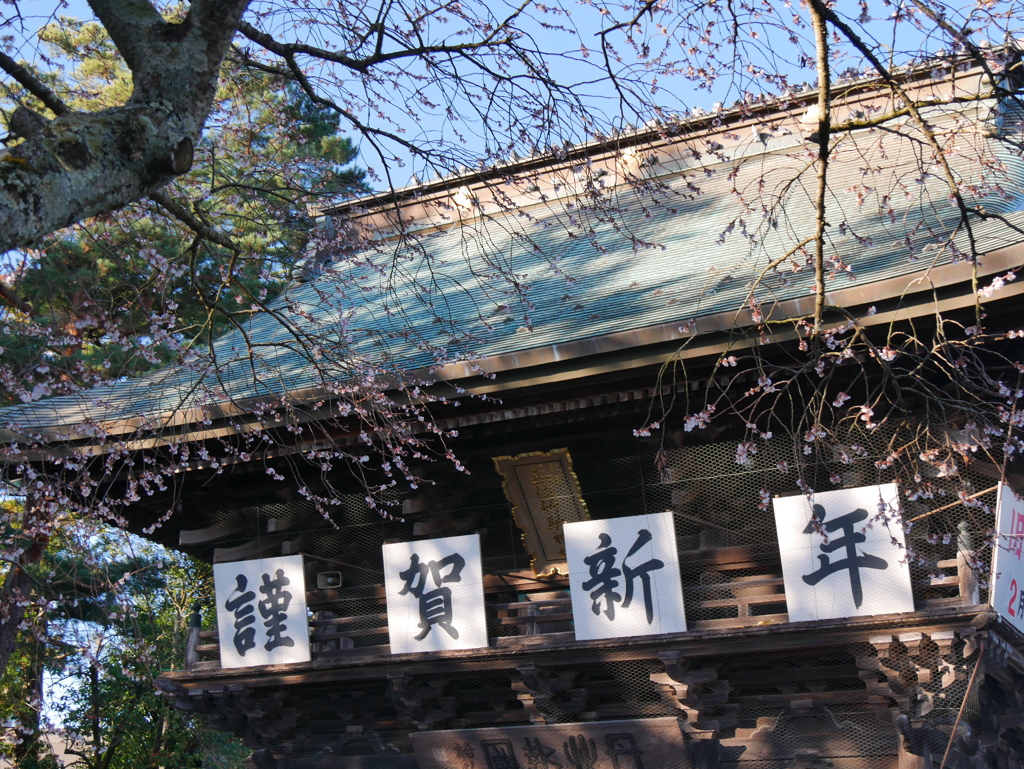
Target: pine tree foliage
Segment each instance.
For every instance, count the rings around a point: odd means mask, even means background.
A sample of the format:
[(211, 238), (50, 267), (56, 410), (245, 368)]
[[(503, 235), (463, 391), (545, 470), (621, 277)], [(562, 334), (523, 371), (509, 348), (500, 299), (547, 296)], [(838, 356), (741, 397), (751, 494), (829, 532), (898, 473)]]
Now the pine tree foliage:
[[(978, 200), (1020, 203), (1005, 167), (1020, 160), (1022, 11), (1019, 3), (866, 0), (856, 3), (703, 2), (582, 3), (398, 2), (351, 4), (196, 0), (186, 6), (159, 7), (143, 0), (89, 0), (99, 24), (53, 17), (24, 61), (1, 51), (9, 145), (0, 158), (0, 247), (11, 249), (0, 290), (0, 388), (9, 403), (30, 403), (171, 363), (196, 382), (189, 404), (244, 415), (198, 448), (144, 413), (136, 430), (83, 420), (73, 448), (11, 423), (6, 480), (28, 496), (3, 550), (7, 566), (0, 609), (0, 660), (46, 660), (22, 644), (47, 604), (33, 578), (66, 511), (124, 525), (126, 509), (144, 495), (165, 491), (180, 471), (259, 461), (316, 419), (318, 433), (267, 474), (331, 514), (342, 502), (331, 481), (342, 467), (365, 479), (370, 505), (418, 485), (417, 465), (437, 457), (458, 462), (430, 408), (467, 394), (435, 379), (438, 366), (459, 364), (479, 375), (477, 342), (504, 322), (533, 334), (532, 274), (517, 270), (511, 254), (538, 254), (540, 272), (571, 282), (565, 252), (624, 250), (638, 262), (664, 244), (628, 219), (672, 215), (679, 200), (700, 199), (712, 174), (743, 180), (715, 202), (731, 212), (718, 241), (741, 252), (743, 298), (730, 308), (729, 341), (702, 388), (691, 388), (684, 349), (709, 337), (679, 310), (680, 355), (666, 363), (662, 383), (683, 396), (654, 406), (640, 437), (715, 429), (720, 422), (741, 435), (735, 460), (743, 466), (772, 436), (791, 440), (794, 485), (811, 494), (802, 456), (898, 473), (914, 502), (938, 495), (930, 479), (975, 462), (1004, 478), (1020, 454), (1024, 366), (1015, 344), (1024, 331), (986, 327), (985, 303), (1018, 276), (1021, 266), (981, 279), (977, 231), (1007, 225), (1007, 217)], [(954, 318), (937, 312), (928, 325), (879, 323), (873, 307), (830, 305), (835, 290), (860, 274), (862, 261), (838, 259), (837, 243), (870, 250), (870, 238), (851, 230), (848, 212), (868, 210), (906, 228), (908, 255), (965, 264), (971, 308)], [(421, 185), (402, 190), (412, 170), (450, 207), (449, 224), (472, 221), (458, 256), (480, 254), (467, 272), (482, 288), (472, 293), (439, 281), (433, 240), (399, 222), (380, 242), (316, 229), (310, 207), (382, 184), (382, 201), (414, 198)], [(265, 386), (261, 343), (246, 336), (251, 320), (273, 319), (313, 384), (301, 396)], [(321, 325), (299, 304), (272, 301), (304, 256), (331, 278), (314, 286)], [(402, 298), (430, 319), (383, 339), (351, 322), (356, 309), (400, 318)], [(755, 152), (736, 160), (708, 135), (742, 122)], [(683, 158), (680, 189), (659, 178), (652, 143)], [(226, 329), (241, 339), (231, 372), (217, 366), (210, 340)], [(799, 273), (806, 282), (798, 312), (778, 318), (775, 300)], [(883, 458), (869, 457), (850, 436), (861, 429), (892, 437)], [(388, 354), (390, 345), (412, 345), (432, 363), (411, 373)], [(262, 395), (237, 403), (219, 384), (235, 374)], [(896, 156), (912, 158), (913, 167), (879, 188), (880, 169)], [(453, 321), (455, 297), (479, 310), (471, 325)], [(608, 185), (590, 164), (595, 146), (606, 154)], [(913, 199), (922, 213), (907, 221), (893, 199)], [(803, 192), (807, 215), (790, 216), (789, 194)], [(970, 92), (954, 89), (966, 68), (979, 74)], [(855, 136), (881, 136), (862, 159)], [(357, 137), (367, 176), (353, 168), (355, 145), (345, 137)], [(999, 141), (1007, 163), (994, 162), (987, 140)], [(714, 295), (722, 277), (708, 277), (702, 299)], [(126, 479), (118, 495), (108, 494), (110, 476)], [(302, 479), (319, 474), (326, 481), (314, 491)], [(468, 187), (491, 197), (487, 213)], [(474, 251), (476, 232), (492, 238)]]
[[(22, 769), (56, 769), (55, 752), (61, 751), (65, 765), (91, 769), (173, 766), (239, 766), (247, 751), (230, 739), (208, 731), (199, 721), (176, 709), (172, 701), (153, 687), (152, 679), (162, 671), (181, 666), (187, 622), (195, 604), (211, 600), (212, 582), (209, 566), (116, 532), (79, 521), (64, 520), (43, 556), (29, 569), (35, 593), (10, 664), (0, 678), (0, 725), (4, 730), (0, 754)], [(18, 532), (9, 526), (7, 536), (17, 538)]]
[[(113, 216), (97, 217), (60, 233), (30, 250), (8, 254), (8, 287), (19, 296), (24, 311), (10, 310), (0, 333), (0, 344), (23, 379), (7, 378), (7, 397), (50, 394), (121, 376), (131, 376), (172, 361), (185, 345), (204, 345), (251, 309), (272, 299), (289, 280), (292, 266), (305, 255), (313, 225), (306, 206), (366, 191), (365, 172), (352, 165), (357, 153), (350, 139), (339, 135), (340, 117), (276, 75), (246, 69), (229, 61), (222, 70), (215, 106), (191, 170), (162, 192), (159, 202), (151, 200), (131, 204)], [(39, 32), (49, 58), (64, 62), (64, 77), (51, 79), (54, 92), (73, 109), (94, 112), (125, 102), (131, 90), (131, 74), (101, 25), (62, 17)], [(192, 231), (173, 212), (184, 210), (224, 237), (212, 240)], [(9, 115), (29, 94), (15, 90), (0, 107)]]

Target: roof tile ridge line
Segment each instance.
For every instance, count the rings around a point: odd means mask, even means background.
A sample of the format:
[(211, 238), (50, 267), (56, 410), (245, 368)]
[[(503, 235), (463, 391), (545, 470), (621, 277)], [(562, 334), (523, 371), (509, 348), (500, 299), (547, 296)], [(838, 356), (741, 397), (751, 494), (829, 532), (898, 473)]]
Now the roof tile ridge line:
[[(809, 89), (795, 93), (771, 97), (775, 103), (743, 104), (670, 123), (654, 118), (656, 125), (637, 129), (632, 134), (622, 133), (617, 136), (591, 139), (567, 148), (568, 157), (562, 162), (549, 154), (540, 154), (509, 163), (493, 164), (483, 171), (475, 169), (462, 174), (454, 173), (434, 180), (381, 191), (316, 209), (316, 215), (339, 214), (350, 208), (374, 204), (378, 205), (410, 198), (420, 199), (425, 196), (443, 193), (474, 182), (483, 183), (512, 174), (547, 167), (569, 166), (580, 159), (592, 157), (595, 151), (605, 150), (610, 156), (627, 147), (652, 145), (660, 141), (666, 144), (686, 139), (681, 130), (669, 135), (665, 129), (672, 126), (712, 126), (715, 130), (705, 133), (695, 130), (692, 138), (710, 136), (765, 122), (757, 118), (765, 113), (776, 114), (794, 113), (802, 107), (807, 108), (816, 99), (817, 89)], [(944, 80), (965, 79), (973, 75), (984, 75), (983, 71), (965, 54), (956, 59), (942, 59), (942, 65), (954, 68), (965, 63), (971, 64), (969, 70), (947, 76)], [(929, 60), (903, 74), (907, 79), (927, 82), (937, 61)], [(880, 76), (839, 83), (851, 91), (859, 89), (880, 89), (883, 84)], [(787, 101), (798, 105), (789, 110), (779, 109), (778, 102)], [(734, 123), (725, 123), (730, 118), (740, 118)], [(858, 98), (868, 98), (866, 93)], [(716, 120), (722, 124), (714, 126)]]
[[(648, 165), (642, 175), (628, 170), (621, 181), (609, 189), (617, 195), (627, 194), (635, 184), (669, 184), (690, 174), (717, 172), (761, 159), (784, 156), (808, 142), (801, 132), (799, 121), (793, 111), (780, 112), (784, 117), (781, 124), (794, 123), (789, 128), (797, 128), (772, 139), (791, 138), (789, 143), (776, 146), (748, 139), (735, 138), (735, 146), (722, 148), (733, 154), (721, 156), (705, 154), (700, 161), (691, 165), (678, 153), (667, 162)], [(552, 204), (585, 197), (587, 193), (564, 183), (564, 191), (489, 212), (477, 207), (445, 221), (404, 222), (400, 216), (394, 230), (378, 232), (368, 239), (364, 251), (372, 248), (372, 244), (401, 244), (408, 238), (426, 238), (442, 233), (470, 227), (482, 227), (539, 210), (550, 212)], [(707, 139), (716, 135), (727, 136), (744, 127), (759, 125), (764, 122), (751, 118), (711, 133), (690, 137), (661, 135), (661, 141), (630, 146), (643, 146), (650, 156), (657, 157), (658, 151), (670, 151), (686, 142)], [(354, 213), (354, 217), (371, 216), (400, 212), (406, 203), (424, 204), (459, 191), (453, 181), (453, 187), (444, 186), (428, 193), (418, 194), (404, 200), (384, 200), (379, 207), (362, 208)], [(963, 114), (966, 103), (938, 102), (932, 105), (943, 110), (941, 114), (930, 116), (933, 123), (945, 122)], [(552, 174), (572, 169), (576, 165), (570, 160), (539, 163), (538, 168)], [(866, 93), (844, 102), (842, 106), (851, 107), (857, 102), (875, 98), (878, 94)], [(874, 131), (878, 125), (851, 128), (846, 135), (853, 136)], [(599, 158), (598, 162), (614, 163), (624, 152), (618, 150)], [(895, 115), (879, 125), (906, 124), (906, 115)], [(482, 177), (468, 175), (461, 180), (478, 180), (477, 190), (487, 189), (489, 180), (479, 181)], [(996, 99), (987, 97), (968, 102), (975, 106)], [(321, 214), (343, 213), (341, 209), (326, 209)], [(345, 206), (355, 207), (361, 201), (347, 201)], [(300, 285), (313, 281), (303, 280), (289, 284)], [(972, 119), (984, 121), (980, 116)]]
[[(535, 211), (549, 209), (553, 203), (585, 197), (586, 193), (565, 184), (563, 192), (524, 202), (513, 207), (486, 212), (479, 208), (467, 213), (462, 213), (448, 221), (400, 224), (393, 232), (374, 235), (367, 244), (402, 244), (406, 238), (423, 238), (468, 227), (484, 226)], [(668, 163), (651, 166), (643, 178), (630, 173), (641, 184), (667, 184), (688, 174), (711, 171), (716, 172), (763, 158), (783, 156), (809, 141), (798, 130), (772, 138), (792, 137), (790, 143), (780, 146), (771, 146), (749, 139), (740, 139), (734, 147), (724, 148), (736, 153), (722, 157), (705, 155), (702, 161), (688, 166), (682, 158), (671, 159)], [(683, 136), (663, 137), (662, 141), (641, 145), (652, 155), (687, 141)], [(405, 202), (421, 203), (459, 189), (453, 186), (441, 188), (429, 194), (417, 195), (407, 201), (390, 201), (398, 211)], [(691, 137), (695, 140), (730, 133), (743, 127), (758, 125), (760, 121), (750, 119), (733, 126), (725, 126), (713, 133)], [(962, 109), (954, 109), (952, 104), (940, 103), (933, 106), (944, 108), (942, 114), (931, 117), (934, 122), (947, 121), (962, 113)], [(570, 160), (539, 165), (550, 174), (570, 169), (576, 164)], [(629, 192), (633, 183), (627, 177), (610, 189), (617, 194)], [(877, 126), (850, 129), (851, 136), (874, 130)], [(906, 123), (906, 116), (896, 115), (881, 126), (891, 122)], [(355, 216), (374, 215), (375, 209), (367, 208), (357, 212)], [(600, 159), (612, 162), (623, 153), (616, 152)], [(305, 285), (313, 280), (289, 282), (289, 287)], [(336, 209), (325, 210), (320, 214), (333, 215)], [(345, 206), (356, 206), (359, 200), (346, 202)], [(367, 245), (362, 251), (372, 250), (372, 245)], [(487, 181), (480, 183), (480, 187), (487, 187)], [(755, 152), (744, 152), (754, 146)], [(384, 211), (383, 206), (375, 210)]]

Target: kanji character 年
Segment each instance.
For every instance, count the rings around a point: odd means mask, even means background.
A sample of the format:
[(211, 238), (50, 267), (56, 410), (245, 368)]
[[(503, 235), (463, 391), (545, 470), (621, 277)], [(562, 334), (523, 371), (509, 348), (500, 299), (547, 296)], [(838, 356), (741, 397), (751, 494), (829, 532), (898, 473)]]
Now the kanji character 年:
[[(823, 553), (817, 556), (821, 566), (818, 570), (802, 577), (803, 581), (810, 586), (816, 585), (830, 575), (843, 570), (848, 570), (851, 589), (855, 605), (859, 609), (863, 600), (863, 590), (860, 572), (861, 568), (884, 570), (888, 567), (888, 562), (874, 555), (857, 553), (857, 545), (866, 543), (866, 535), (862, 532), (855, 532), (854, 527), (868, 518), (868, 512), (860, 508), (826, 522), (825, 507), (817, 503), (813, 507), (813, 517), (803, 531), (806, 535), (822, 529), (829, 534), (841, 530), (842, 536), (824, 542), (819, 546)], [(844, 548), (846, 557), (831, 562), (829, 554)]]

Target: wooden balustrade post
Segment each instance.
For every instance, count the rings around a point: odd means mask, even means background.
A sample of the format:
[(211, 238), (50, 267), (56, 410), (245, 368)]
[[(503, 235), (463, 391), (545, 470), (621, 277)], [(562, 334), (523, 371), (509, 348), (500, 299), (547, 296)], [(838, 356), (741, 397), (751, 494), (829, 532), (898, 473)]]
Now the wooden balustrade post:
[(184, 666), (186, 671), (190, 671), (199, 660), (198, 646), (200, 641), (201, 621), (201, 604), (197, 602), (193, 606), (193, 610), (189, 617), (187, 630), (184, 660)]
[(962, 603), (967, 606), (974, 606), (980, 602), (978, 574), (974, 565), (975, 555), (973, 547), (973, 538), (969, 530), (969, 523), (962, 520), (958, 525), (957, 552), (957, 572), (959, 583), (959, 592)]

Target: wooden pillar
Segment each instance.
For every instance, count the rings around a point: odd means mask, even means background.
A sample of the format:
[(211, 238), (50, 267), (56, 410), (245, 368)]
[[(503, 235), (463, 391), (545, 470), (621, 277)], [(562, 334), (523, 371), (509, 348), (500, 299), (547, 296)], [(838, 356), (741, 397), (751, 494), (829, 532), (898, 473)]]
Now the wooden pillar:
[(961, 521), (958, 525), (957, 573), (959, 584), (959, 590), (962, 603), (967, 606), (973, 606), (978, 604), (980, 599), (978, 575), (973, 563), (975, 555), (973, 548), (973, 539), (970, 533), (968, 521)]
[(200, 615), (201, 604), (197, 602), (193, 606), (193, 611), (189, 617), (189, 621), (186, 633), (186, 640), (184, 660), (184, 667), (186, 671), (192, 670), (194, 666), (199, 660), (199, 656), (198, 647), (200, 638), (201, 626), (201, 613)]

